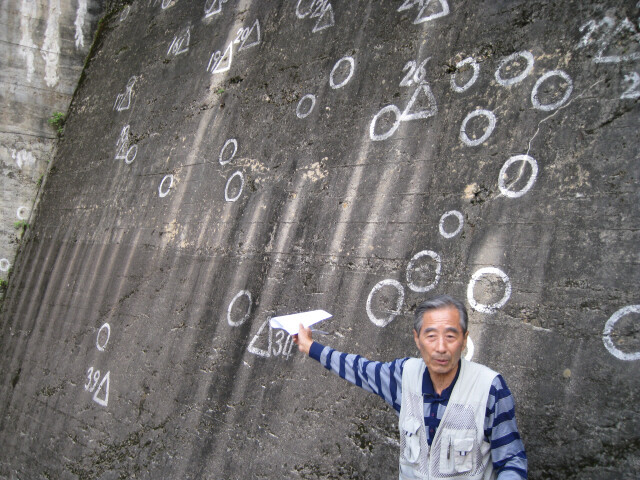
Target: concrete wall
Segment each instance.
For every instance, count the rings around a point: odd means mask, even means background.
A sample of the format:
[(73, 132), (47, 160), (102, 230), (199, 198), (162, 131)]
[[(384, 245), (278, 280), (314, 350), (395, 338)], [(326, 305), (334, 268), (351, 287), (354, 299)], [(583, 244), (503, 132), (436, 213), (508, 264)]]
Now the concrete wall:
[(639, 334), (638, 84), (640, 53), (637, 2), (493, 1), (482, 2), (276, 1), (139, 1), (109, 16), (72, 104), (67, 125), (33, 222), (16, 262), (3, 309), (0, 334), (0, 475), (9, 478), (53, 478), (388, 479), (397, 476), (398, 439), (395, 414), (379, 400), (331, 375), (292, 348), (290, 339), (266, 324), (271, 315), (322, 308), (335, 315), (322, 326), (333, 333), (320, 341), (377, 360), (417, 354), (411, 335), (411, 311), (427, 294), (447, 292), (463, 299), (470, 309), (471, 357), (503, 373), (514, 394), (533, 479), (634, 479), (640, 474)]

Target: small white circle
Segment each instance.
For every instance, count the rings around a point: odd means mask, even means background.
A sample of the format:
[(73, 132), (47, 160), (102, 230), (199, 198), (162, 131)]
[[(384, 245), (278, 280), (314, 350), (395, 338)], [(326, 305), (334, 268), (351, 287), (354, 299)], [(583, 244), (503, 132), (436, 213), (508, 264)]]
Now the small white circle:
[[(495, 74), (495, 78), (498, 83), (503, 86), (508, 86), (519, 83), (527, 77), (533, 69), (534, 61), (533, 55), (528, 51), (522, 51), (511, 54), (503, 59), (496, 70)], [(509, 62), (518, 58), (519, 57), (524, 58), (527, 62), (527, 67), (518, 75), (514, 77), (506, 79), (503, 79), (500, 72), (503, 66), (504, 66)]]
[[(316, 101), (316, 97), (312, 94), (308, 94), (304, 96), (303, 96), (299, 102), (296, 109), (296, 114), (298, 118), (302, 119), (308, 116), (313, 110), (315, 106)], [(307, 99), (311, 100), (311, 105), (309, 109), (305, 112), (301, 112), (301, 107), (303, 103)]]
[[(353, 75), (355, 68), (355, 62), (353, 58), (349, 56), (345, 56), (336, 62), (331, 72), (330, 77), (330, 84), (331, 88), (336, 89), (341, 88), (349, 82)], [(350, 65), (350, 70), (347, 78), (338, 84), (335, 83), (333, 78), (336, 70), (343, 61), (347, 61)]]
[[(492, 314), (506, 304), (510, 297), (511, 293), (511, 284), (508, 276), (501, 270), (495, 267), (485, 267), (476, 271), (472, 276), (467, 289), (467, 298), (472, 308), (477, 311), (484, 313)], [(474, 299), (474, 288), (477, 281), (478, 281), (482, 276), (492, 274), (499, 276), (505, 285), (505, 292), (502, 298), (496, 303), (487, 305), (479, 303)]]
[[(398, 107), (392, 104), (382, 108), (373, 118), (370, 125), (370, 136), (371, 140), (376, 141), (384, 140), (388, 138), (395, 133), (399, 126), (401, 121), (401, 113)], [(375, 135), (375, 126), (377, 121), (380, 116), (384, 114), (389, 111), (394, 112), (396, 119), (392, 127), (387, 132), (380, 135)]]
[[(229, 326), (236, 327), (241, 325), (249, 318), (252, 306), (252, 300), (251, 293), (246, 290), (240, 290), (234, 297), (231, 301), (228, 307), (227, 315), (227, 319)], [(231, 320), (231, 311), (236, 301), (243, 296), (247, 296), (249, 303), (246, 313), (240, 320), (236, 321)]]
[[(501, 168), (498, 181), (499, 188), (502, 194), (510, 198), (516, 198), (520, 197), (530, 190), (536, 180), (538, 172), (538, 166), (535, 159), (528, 155), (516, 155), (508, 159)], [(510, 190), (505, 184), (506, 174), (507, 170), (513, 163), (519, 161), (528, 163), (531, 167), (531, 174), (525, 186), (521, 190), (517, 191)]]
[[(226, 184), (225, 189), (225, 200), (228, 202), (235, 202), (240, 196), (242, 192), (244, 185), (244, 177), (242, 171), (235, 171), (229, 178)], [(228, 190), (231, 182), (236, 176), (240, 177), (241, 184), (238, 193), (233, 197), (229, 197)]]
[[(568, 74), (560, 70), (555, 70), (546, 73), (540, 77), (535, 84), (531, 93), (531, 101), (534, 108), (545, 111), (555, 110), (568, 101), (573, 89), (573, 85), (572, 80)], [(561, 99), (551, 104), (541, 104), (538, 98), (538, 90), (543, 82), (553, 76), (558, 76), (564, 79), (568, 85), (567, 89)]]
[(466, 349), (467, 351), (464, 357), (467, 361), (471, 361), (475, 352), (475, 347), (470, 335), (467, 338), (467, 342)]
[(29, 212), (29, 208), (25, 206), (21, 206), (17, 209), (16, 216), (19, 220), (25, 220), (28, 218)]
[[(374, 286), (369, 295), (366, 302), (366, 309), (368, 316), (372, 323), (379, 327), (384, 327), (394, 320), (396, 316), (400, 314), (404, 301), (404, 288), (399, 282), (393, 279), (386, 279), (379, 282)], [(374, 314), (371, 308), (371, 304), (374, 294), (379, 290), (386, 286), (391, 286), (397, 289), (399, 295), (396, 304), (395, 310), (388, 312), (389, 316), (382, 319), (377, 318)]]
[[(100, 328), (96, 337), (96, 346), (99, 351), (104, 351), (110, 337), (110, 327), (109, 323), (104, 323)], [(106, 331), (106, 340), (101, 344), (99, 338), (100, 340), (100, 335), (103, 330)]]
[(620, 318), (631, 313), (640, 313), (640, 305), (630, 305), (620, 309), (613, 314), (606, 323), (603, 333), (603, 342), (608, 351), (618, 359), (627, 361), (640, 360), (640, 351), (631, 353), (624, 352), (618, 349), (612, 341), (610, 336), (615, 325)]
[[(468, 146), (476, 146), (481, 144), (489, 138), (495, 128), (497, 120), (493, 112), (483, 109), (479, 109), (471, 112), (466, 116), (462, 123), (460, 130), (460, 138), (463, 143)], [(466, 127), (469, 120), (478, 116), (482, 116), (486, 117), (489, 123), (484, 133), (480, 138), (473, 140), (469, 138), (466, 132)]]
[[(429, 250), (425, 250), (416, 254), (410, 261), (406, 270), (406, 277), (409, 288), (415, 292), (419, 292), (423, 293), (432, 290), (438, 284), (440, 277), (442, 261), (440, 256), (435, 252)], [(415, 268), (415, 262), (425, 256), (430, 257), (436, 261), (435, 278), (433, 282), (425, 286), (419, 286), (413, 283), (411, 273)]]
[[(452, 210), (443, 214), (440, 219), (439, 224), (439, 231), (442, 236), (447, 239), (455, 237), (462, 230), (464, 222), (463, 216), (460, 211)], [(450, 216), (455, 216), (458, 220), (458, 226), (455, 231), (449, 233), (445, 231), (444, 227), (444, 223)]]
[[(129, 148), (126, 154), (124, 159), (126, 164), (131, 164), (134, 160), (136, 157), (138, 149), (138, 145), (134, 145), (130, 148)], [(133, 151), (133, 154), (130, 153)], [(129, 158), (130, 156), (131, 154), (131, 158)]]
[(11, 265), (8, 259), (4, 258), (0, 259), (0, 271), (7, 272), (9, 269)]
[[(233, 138), (226, 141), (220, 152), (219, 157), (219, 161), (220, 165), (224, 165), (230, 162), (235, 156), (237, 152), (238, 146), (237, 140)], [(233, 152), (229, 158), (223, 161), (224, 154), (226, 150), (230, 144), (233, 148)]]
[(468, 57), (461, 61), (456, 64), (456, 71), (463, 67), (465, 65), (470, 64), (474, 71), (472, 78), (467, 81), (464, 85), (458, 86), (456, 82), (456, 72), (454, 72), (450, 79), (451, 87), (455, 92), (461, 93), (465, 91), (473, 85), (477, 81), (479, 74), (480, 68), (478, 63), (471, 57)]
[(120, 22), (124, 21), (128, 16), (130, 12), (131, 7), (132, 6), (128, 5), (123, 9), (123, 11), (120, 16)]
[[(174, 178), (172, 174), (169, 174), (164, 177), (161, 182), (158, 188), (159, 197), (163, 198), (164, 197), (168, 194), (173, 185)], [(169, 185), (166, 190), (163, 191), (163, 186), (166, 180), (169, 180)]]

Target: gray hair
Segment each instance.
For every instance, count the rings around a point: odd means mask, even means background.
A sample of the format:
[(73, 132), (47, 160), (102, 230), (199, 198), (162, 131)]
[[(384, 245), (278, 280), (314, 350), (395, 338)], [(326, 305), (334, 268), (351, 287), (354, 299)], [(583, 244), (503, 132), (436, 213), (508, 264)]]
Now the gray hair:
[(433, 310), (445, 308), (454, 308), (458, 311), (460, 319), (460, 326), (464, 335), (467, 331), (468, 317), (466, 308), (462, 302), (448, 295), (439, 295), (423, 302), (417, 307), (414, 313), (414, 330), (419, 334), (422, 323), (423, 315), (427, 312)]

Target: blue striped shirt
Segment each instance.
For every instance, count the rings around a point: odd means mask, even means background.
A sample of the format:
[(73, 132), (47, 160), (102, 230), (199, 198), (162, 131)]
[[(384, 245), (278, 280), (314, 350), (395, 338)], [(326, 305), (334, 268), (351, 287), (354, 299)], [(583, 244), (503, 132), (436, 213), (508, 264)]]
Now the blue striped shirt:
[[(484, 434), (491, 447), (492, 464), (500, 480), (518, 480), (527, 478), (527, 460), (525, 450), (517, 428), (515, 417), (515, 406), (513, 397), (502, 376), (498, 375), (493, 381), (487, 401), (484, 429)], [(399, 413), (402, 396), (402, 374), (406, 358), (385, 362), (370, 361), (358, 355), (346, 354), (313, 342), (309, 353), (310, 357), (318, 361), (327, 369), (369, 392), (379, 395)], [(434, 389), (427, 369), (423, 378), (424, 417), (428, 441), (430, 446), (446, 409), (451, 393), (458, 377), (459, 369), (453, 381), (440, 395)]]

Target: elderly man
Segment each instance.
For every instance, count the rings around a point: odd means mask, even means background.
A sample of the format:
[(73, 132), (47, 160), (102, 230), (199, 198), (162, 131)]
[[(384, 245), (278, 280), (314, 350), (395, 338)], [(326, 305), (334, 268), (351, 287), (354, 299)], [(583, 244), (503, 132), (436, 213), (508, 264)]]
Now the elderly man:
[(442, 295), (419, 304), (415, 312), (414, 340), (422, 358), (404, 358), (385, 363), (370, 361), (359, 356), (339, 352), (313, 341), (310, 329), (300, 326), (298, 335), (293, 338), (300, 350), (346, 380), (380, 396), (399, 413), (400, 447), (400, 480), (419, 479), (493, 479), (506, 480), (527, 478), (527, 458), (516, 424), (513, 398), (502, 376), (487, 367), (461, 358), (467, 339), (467, 312), (463, 304), (450, 296)]

